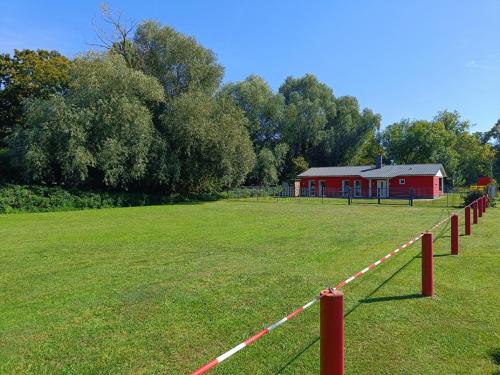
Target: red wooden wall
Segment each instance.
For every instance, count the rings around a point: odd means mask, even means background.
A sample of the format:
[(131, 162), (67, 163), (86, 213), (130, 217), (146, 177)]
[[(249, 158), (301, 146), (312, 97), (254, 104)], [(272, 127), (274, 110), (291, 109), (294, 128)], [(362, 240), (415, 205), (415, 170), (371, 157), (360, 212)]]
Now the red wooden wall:
[[(389, 179), (389, 193), (391, 197), (407, 197), (410, 188), (412, 188), (415, 197), (426, 198), (434, 198), (439, 197), (440, 193), (439, 186), (439, 177), (435, 176), (400, 176)], [(304, 177), (300, 179), (300, 187), (304, 189), (309, 187), (309, 181), (314, 180), (316, 183), (316, 195), (318, 195), (320, 181), (324, 181), (327, 195), (329, 195), (328, 192), (336, 192), (338, 195), (342, 190), (342, 180), (348, 180), (350, 188), (354, 190), (354, 180), (361, 180), (362, 196), (368, 196), (369, 188), (369, 180), (363, 178), (359, 176), (342, 176), (340, 177)], [(377, 185), (376, 179), (372, 179), (372, 197), (376, 197)], [(405, 179), (404, 184), (400, 184), (400, 179)]]

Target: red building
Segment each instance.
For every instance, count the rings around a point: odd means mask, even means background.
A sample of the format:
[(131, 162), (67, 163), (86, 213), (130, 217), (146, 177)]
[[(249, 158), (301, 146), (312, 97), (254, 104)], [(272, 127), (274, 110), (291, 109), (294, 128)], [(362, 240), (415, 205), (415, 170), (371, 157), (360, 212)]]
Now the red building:
[(479, 177), (478, 180), (477, 185), (482, 186), (486, 186), (492, 184), (494, 184), (496, 182), (495, 179), (488, 177)]
[(300, 196), (316, 196), (333, 197), (346, 196), (350, 194), (354, 197), (361, 197), (372, 198), (376, 197), (387, 198), (408, 198), (408, 197), (432, 199), (439, 197), (443, 192), (443, 180), (447, 176), (442, 164), (382, 165), (382, 158), (378, 156), (375, 166), (322, 167), (318, 168), (311, 168), (298, 176), (300, 180)]

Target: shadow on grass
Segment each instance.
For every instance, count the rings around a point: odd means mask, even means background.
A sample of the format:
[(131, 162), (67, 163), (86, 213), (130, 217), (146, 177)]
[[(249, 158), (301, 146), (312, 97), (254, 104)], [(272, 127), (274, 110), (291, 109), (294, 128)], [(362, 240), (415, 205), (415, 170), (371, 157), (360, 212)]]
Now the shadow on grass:
[(492, 362), (497, 365), (500, 365), (500, 348), (494, 348), (488, 352), (488, 354), (491, 358)]
[(367, 298), (360, 300), (360, 302), (365, 303), (370, 303), (383, 302), (392, 301), (403, 300), (412, 299), (425, 298), (420, 294), (415, 293), (413, 294), (404, 295), (396, 296), (377, 297), (373, 298)]
[(301, 351), (296, 354), (285, 364), (275, 373), (278, 374), (282, 374), (284, 370), (294, 362), (303, 354), (319, 341), (320, 337), (318, 336), (317, 336), (306, 345)]
[[(379, 285), (363, 299), (358, 301), (358, 303), (348, 311), (344, 315), (345, 318), (354, 312), (360, 306), (365, 303), (378, 302), (383, 302), (391, 300), (402, 300), (416, 298), (420, 298), (421, 296), (417, 294), (406, 295), (402, 296), (383, 297), (377, 298), (369, 298), (376, 293), (386, 284), (407, 267), (418, 257), (418, 255), (413, 257)], [(318, 336), (306, 345), (306, 346), (287, 361), (275, 374), (281, 374), (303, 354), (319, 341), (320, 337)]]
[[(366, 296), (365, 298), (361, 299), (348, 311), (343, 315), (346, 318), (362, 305), (366, 303), (383, 302), (403, 300), (425, 298), (417, 293), (406, 295), (396, 296), (380, 297), (370, 298), (401, 272), (406, 268), (415, 260), (421, 258), (420, 252), (404, 264)], [(319, 341), (320, 337), (318, 335), (297, 353), (290, 358), (280, 369), (276, 371), (276, 374), (281, 374), (303, 354)], [(443, 233), (447, 230), (448, 225), (445, 225), (441, 230), (441, 231), (434, 236), (433, 241), (434, 242), (443, 237)], [(452, 255), (447, 253), (448, 254), (437, 254), (433, 257), (439, 257)], [(500, 350), (498, 354), (500, 355)]]

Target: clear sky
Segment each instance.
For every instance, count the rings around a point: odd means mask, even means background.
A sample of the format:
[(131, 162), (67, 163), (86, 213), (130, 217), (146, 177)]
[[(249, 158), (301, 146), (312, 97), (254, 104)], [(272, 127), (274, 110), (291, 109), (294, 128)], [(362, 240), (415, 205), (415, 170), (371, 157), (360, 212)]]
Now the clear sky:
[[(476, 125), (472, 131), (487, 131), (500, 116), (500, 0), (368, 0), (346, 1), (334, 0), (304, 1), (217, 0), (139, 1), (108, 1), (112, 9), (120, 10), (133, 20), (155, 19), (197, 39), (205, 46), (212, 49), (226, 69), (225, 81), (238, 81), (253, 73), (261, 76), (276, 90), (287, 76), (299, 76), (310, 72), (334, 89), (335, 95), (355, 95), (363, 107), (368, 107), (382, 115), (383, 126), (404, 118), (431, 119), (438, 110), (456, 110)], [(56, 49), (69, 57), (91, 48), (88, 44), (95, 41), (92, 20), (99, 18), (99, 1), (46, 1), (0, 0), (2, 11), (0, 26), (0, 52), (12, 52), (13, 48)]]

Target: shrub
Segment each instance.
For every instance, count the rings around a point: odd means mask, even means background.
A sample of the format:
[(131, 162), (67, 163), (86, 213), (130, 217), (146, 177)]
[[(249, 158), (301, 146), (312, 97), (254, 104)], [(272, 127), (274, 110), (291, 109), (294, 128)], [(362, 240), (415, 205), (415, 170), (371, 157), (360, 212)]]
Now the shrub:
[(484, 195), (483, 192), (476, 190), (472, 190), (467, 193), (464, 198), (464, 206), (466, 206), (470, 204), (474, 201), (480, 198)]
[(0, 186), (0, 213), (25, 212), (41, 212), (74, 210), (139, 206), (169, 204), (183, 202), (204, 201), (220, 199), (222, 196), (218, 194), (206, 194), (186, 197), (180, 196), (169, 196), (157, 194), (152, 194), (121, 192), (103, 192), (87, 191), (72, 189), (67, 189), (57, 186), (33, 186), (11, 185)]

